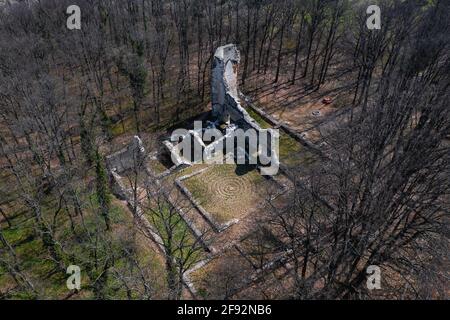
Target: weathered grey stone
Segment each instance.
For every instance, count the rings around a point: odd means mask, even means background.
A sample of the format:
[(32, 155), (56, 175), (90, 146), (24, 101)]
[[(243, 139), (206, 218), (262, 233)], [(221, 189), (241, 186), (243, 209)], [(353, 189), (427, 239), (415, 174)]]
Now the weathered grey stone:
[(240, 60), (240, 53), (235, 44), (229, 44), (216, 49), (212, 66), (211, 96), (212, 102), (212, 114), (222, 123), (230, 124), (231, 120), (235, 122), (243, 119), (246, 122), (252, 127), (258, 130), (260, 129), (259, 125), (248, 114), (244, 108), (240, 105), (238, 83), (238, 71)]
[(211, 85), (212, 105), (213, 115), (223, 122), (229, 122), (230, 116), (226, 106), (226, 95), (228, 94), (237, 99), (238, 99), (238, 68), (240, 61), (240, 54), (235, 44), (228, 44), (217, 49), (215, 53), (212, 68), (212, 81)]
[(145, 148), (144, 147), (142, 141), (138, 136), (134, 136), (132, 140), (129, 145), (117, 152), (111, 155), (106, 158), (107, 165), (110, 171), (114, 171), (119, 174), (127, 170), (132, 168), (138, 164), (143, 162), (146, 156)]

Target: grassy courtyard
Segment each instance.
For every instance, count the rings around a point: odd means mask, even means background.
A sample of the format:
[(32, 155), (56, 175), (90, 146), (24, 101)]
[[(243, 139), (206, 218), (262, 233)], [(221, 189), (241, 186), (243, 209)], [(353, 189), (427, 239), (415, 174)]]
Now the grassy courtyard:
[(271, 181), (261, 176), (254, 166), (246, 165), (231, 165), (217, 165), (213, 166), (204, 172), (187, 179), (183, 182), (200, 204), (215, 218), (218, 223), (225, 223), (233, 219), (238, 219), (243, 217), (258, 206), (263, 200), (266, 194), (266, 189), (271, 186)]

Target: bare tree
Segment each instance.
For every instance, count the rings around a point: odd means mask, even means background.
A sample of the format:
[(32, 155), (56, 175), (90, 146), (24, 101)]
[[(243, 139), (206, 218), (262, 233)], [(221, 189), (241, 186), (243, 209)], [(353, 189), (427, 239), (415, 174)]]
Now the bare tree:
[(168, 299), (180, 299), (182, 294), (183, 286), (185, 285), (184, 278), (185, 273), (200, 260), (205, 249), (203, 243), (206, 239), (208, 232), (204, 232), (200, 235), (195, 235), (193, 231), (182, 215), (186, 215), (189, 210), (193, 210), (187, 199), (178, 194), (177, 190), (171, 187), (167, 187), (159, 183), (154, 184), (150, 183), (146, 187), (147, 198), (143, 208), (159, 239), (154, 239), (164, 252), (166, 269), (168, 291)]

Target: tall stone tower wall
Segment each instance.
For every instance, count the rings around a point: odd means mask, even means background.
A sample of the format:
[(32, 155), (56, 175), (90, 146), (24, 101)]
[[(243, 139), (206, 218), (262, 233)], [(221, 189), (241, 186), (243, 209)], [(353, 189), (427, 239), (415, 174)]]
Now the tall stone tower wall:
[(212, 107), (213, 115), (221, 121), (226, 122), (232, 117), (227, 107), (229, 98), (227, 100), (227, 95), (234, 99), (237, 103), (239, 101), (238, 92), (238, 69), (240, 61), (240, 54), (235, 44), (230, 44), (218, 48), (215, 53), (212, 68), (212, 84), (211, 88), (212, 100)]
[[(215, 53), (212, 68), (212, 80), (211, 87), (212, 109), (213, 115), (220, 121), (224, 123), (229, 123), (231, 119), (234, 123), (239, 121), (241, 126), (244, 123), (243, 129), (254, 128), (258, 133), (269, 132), (271, 138), (267, 141), (262, 141), (258, 135), (258, 159), (264, 163), (260, 166), (262, 174), (274, 174), (272, 169), (273, 164), (277, 172), (279, 162), (277, 153), (271, 150), (278, 150), (271, 142), (277, 142), (278, 138), (274, 136), (272, 129), (262, 129), (259, 125), (240, 104), (238, 85), (238, 69), (240, 61), (240, 54), (235, 44), (230, 44), (218, 48)], [(264, 166), (268, 163), (269, 167)], [(267, 152), (260, 152), (263, 150)]]

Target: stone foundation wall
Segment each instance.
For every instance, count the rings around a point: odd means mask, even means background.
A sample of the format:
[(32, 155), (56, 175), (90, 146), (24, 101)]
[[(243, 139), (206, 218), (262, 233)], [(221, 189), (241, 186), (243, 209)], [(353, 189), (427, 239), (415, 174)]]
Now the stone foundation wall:
[(243, 97), (252, 110), (262, 117), (263, 119), (276, 128), (280, 128), (293, 138), (299, 142), (303, 145), (307, 147), (312, 151), (322, 157), (326, 157), (320, 147), (308, 140), (303, 137), (299, 134), (293, 129), (287, 125), (276, 120), (270, 115), (261, 109), (252, 104), (250, 98), (242, 93), (239, 94)]
[[(181, 177), (175, 180), (177, 186), (190, 201), (193, 205), (211, 226), (215, 232), (219, 233), (224, 231), (235, 224), (239, 223), (240, 219), (233, 219), (225, 223), (220, 223), (199, 203), (188, 189), (183, 183), (183, 181), (195, 176), (201, 174), (210, 169), (211, 168), (203, 168), (203, 169)], [(280, 188), (279, 192), (272, 196), (271, 201), (283, 194), (288, 190), (288, 186), (280, 182), (272, 176), (266, 176), (266, 179), (270, 180)], [(262, 208), (266, 203), (259, 203), (255, 208)]]
[(134, 167), (138, 162), (142, 161), (145, 157), (145, 150), (141, 140), (138, 136), (134, 136), (132, 141), (129, 145), (115, 153), (111, 155), (106, 157), (106, 163), (109, 170), (115, 172), (119, 174), (125, 171)]
[(175, 182), (177, 186), (184, 194), (188, 198), (192, 204), (199, 212), (207, 222), (208, 222), (215, 232), (221, 232), (225, 230), (232, 225), (240, 221), (235, 219), (234, 219), (224, 224), (221, 224), (206, 210), (200, 204), (194, 197), (190, 191), (185, 187), (182, 181), (203, 173), (210, 168), (205, 168), (191, 174), (178, 178)]

